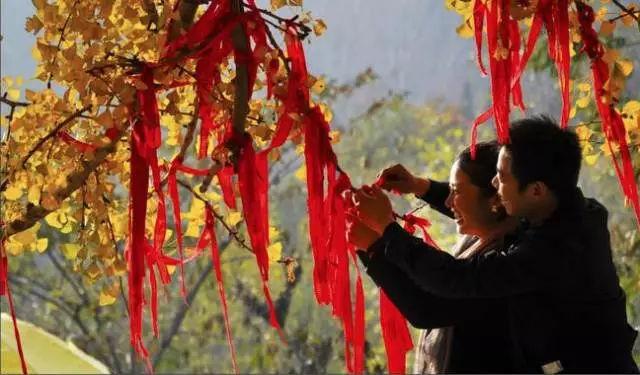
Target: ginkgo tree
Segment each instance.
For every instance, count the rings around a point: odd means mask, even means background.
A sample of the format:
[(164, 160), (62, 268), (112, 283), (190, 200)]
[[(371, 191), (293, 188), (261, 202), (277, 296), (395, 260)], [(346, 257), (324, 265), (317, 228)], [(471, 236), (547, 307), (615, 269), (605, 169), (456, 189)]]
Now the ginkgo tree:
[[(271, 304), (268, 283), (269, 260), (278, 260), (278, 242), (268, 246), (271, 229), (268, 224), (266, 162), (279, 159), (279, 147), (289, 138), (300, 145), (307, 111), (313, 111), (313, 122), (306, 127), (318, 127), (318, 144), (329, 151), (325, 114), (330, 117), (328, 108), (311, 103), (308, 89), (321, 90), (324, 83), (307, 74), (301, 42), (310, 32), (323, 33), (324, 23), (306, 13), (285, 19), (250, 2), (233, 1), (213, 2), (125, 2), (35, 1), (36, 14), (28, 19), (25, 28), (38, 36), (32, 55), (39, 62), (36, 75), (48, 87), (38, 92), (25, 91), (23, 102), (16, 94), (15, 83), (5, 79), (6, 94), (1, 101), (9, 107), (5, 125), (8, 129), (2, 143), (3, 165), (3, 217), (2, 292), (8, 291), (6, 257), (30, 250), (45, 251), (46, 239), (37, 237), (41, 220), (68, 236), (69, 243), (60, 246), (66, 257), (74, 262), (75, 269), (93, 280), (127, 275), (132, 345), (141, 356), (148, 356), (142, 338), (142, 304), (149, 304), (153, 331), (157, 335), (157, 282), (168, 283), (176, 266), (183, 276), (185, 264), (210, 246), (223, 305), (225, 300), (220, 271), (215, 225), (220, 225), (257, 258), (266, 299)], [(164, 255), (164, 243), (173, 236), (180, 254)], [(250, 241), (244, 241), (237, 228), (241, 215), (246, 222)], [(106, 302), (120, 290), (107, 282), (103, 294)], [(119, 252), (117, 243), (127, 242), (126, 254)], [(280, 328), (271, 306), (271, 324)], [(196, 236), (187, 249), (184, 237)], [(242, 208), (236, 205), (236, 194), (241, 196)], [(286, 4), (274, 2), (273, 12)], [(145, 285), (148, 281), (150, 296), (145, 297)], [(279, 46), (279, 41), (287, 46), (286, 54)]]
[[(139, 356), (149, 357), (143, 338), (143, 306), (149, 306), (151, 331), (157, 336), (158, 287), (178, 276), (185, 297), (184, 275), (191, 260), (210, 250), (222, 306), (226, 306), (216, 232), (223, 230), (256, 258), (270, 322), (286, 341), (272, 305), (268, 282), (270, 262), (284, 261), (268, 219), (268, 165), (277, 163), (287, 140), (305, 160), (314, 291), (317, 303), (329, 305), (344, 328), (346, 368), (351, 372), (363, 372), (364, 332), (364, 294), (354, 255), (345, 238), (345, 213), (349, 208), (341, 194), (353, 187), (332, 149), (331, 111), (315, 101), (309, 91), (322, 91), (325, 82), (307, 73), (302, 42), (310, 33), (323, 33), (327, 25), (296, 9), (303, 2), (296, 0), (271, 1), (269, 10), (258, 7), (253, 0), (142, 0), (135, 2), (100, 0), (33, 1), (37, 12), (26, 21), (26, 28), (38, 37), (32, 56), (39, 62), (35, 75), (47, 88), (21, 93), (18, 80), (4, 79), (2, 101), (8, 115), (3, 119), (2, 156), (2, 260), (0, 264), (0, 294), (7, 294), (12, 305), (7, 277), (7, 258), (28, 251), (47, 251), (47, 239), (39, 237), (42, 223), (61, 232), (66, 240), (59, 248), (78, 272), (105, 283), (101, 299), (109, 304), (120, 292), (119, 278), (127, 277), (131, 343)], [(640, 217), (636, 180), (630, 153), (636, 154), (640, 120), (638, 101), (624, 97), (624, 83), (634, 66), (600, 40), (615, 33), (619, 23), (629, 27), (638, 24), (638, 7), (613, 1), (615, 14), (606, 19), (607, 9), (594, 12), (591, 5), (581, 0), (445, 0), (446, 6), (461, 13), (464, 21), (457, 31), (463, 36), (475, 36), (479, 66), (491, 78), (492, 106), (477, 119), (474, 127), (493, 116), (499, 141), (507, 142), (510, 106), (526, 107), (519, 81), (543, 27), (547, 30), (549, 58), (557, 68), (562, 104), (561, 125), (591, 107), (589, 124), (600, 122), (600, 131), (582, 124), (578, 133), (585, 142), (600, 136), (612, 159), (624, 193)], [(405, 334), (401, 344), (388, 353), (393, 372), (404, 372), (404, 356), (412, 344)], [(570, 57), (586, 55), (591, 63), (592, 82), (583, 77), (571, 77)], [(393, 312), (393, 325), (406, 323), (381, 296), (387, 313)], [(486, 33), (489, 65), (483, 63), (482, 43)], [(234, 359), (231, 329), (225, 314), (225, 328)], [(283, 18), (277, 10), (293, 7), (295, 16)], [(169, 241), (175, 243), (176, 254), (164, 252)], [(578, 100), (571, 106), (571, 89)], [(348, 270), (356, 270), (355, 284)]]

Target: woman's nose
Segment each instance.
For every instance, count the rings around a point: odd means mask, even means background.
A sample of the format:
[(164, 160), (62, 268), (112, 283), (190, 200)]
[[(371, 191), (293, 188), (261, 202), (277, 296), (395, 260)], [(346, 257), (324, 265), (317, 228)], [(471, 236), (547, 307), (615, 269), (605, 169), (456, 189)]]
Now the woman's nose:
[(453, 202), (453, 195), (454, 194), (450, 193), (445, 201), (445, 206), (450, 209), (452, 208)]
[(494, 188), (495, 187), (497, 190), (499, 185), (497, 173), (493, 178), (491, 182)]

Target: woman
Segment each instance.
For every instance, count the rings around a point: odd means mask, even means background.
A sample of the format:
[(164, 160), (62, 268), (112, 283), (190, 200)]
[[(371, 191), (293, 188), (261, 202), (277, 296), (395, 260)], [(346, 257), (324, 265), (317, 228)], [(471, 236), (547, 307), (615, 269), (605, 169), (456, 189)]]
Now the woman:
[[(459, 300), (442, 298), (431, 294), (421, 289), (399, 269), (384, 258), (382, 251), (359, 253), (369, 275), (384, 291), (413, 326), (426, 329), (421, 333), (413, 373), (501, 373), (512, 372), (509, 351), (511, 347), (509, 340), (504, 301), (499, 299), (475, 300)], [(384, 189), (406, 194), (413, 193), (428, 203), (431, 207), (455, 220), (458, 233), (463, 234), (453, 252), (458, 257), (472, 260), (504, 248), (517, 224), (517, 220), (506, 215), (491, 181), (495, 175), (498, 150), (498, 143), (478, 143), (476, 158), (472, 159), (469, 147), (460, 154), (451, 169), (449, 185), (443, 183), (415, 177), (400, 164), (382, 171), (380, 186)], [(377, 233), (354, 220), (349, 232), (349, 237), (363, 247), (380, 246)]]

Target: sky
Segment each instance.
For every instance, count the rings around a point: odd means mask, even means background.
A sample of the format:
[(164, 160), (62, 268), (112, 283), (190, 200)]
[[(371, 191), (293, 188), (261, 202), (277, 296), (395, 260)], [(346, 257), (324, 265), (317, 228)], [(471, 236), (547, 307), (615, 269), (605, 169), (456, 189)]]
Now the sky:
[[(460, 20), (458, 15), (445, 9), (442, 1), (406, 0), (304, 0), (304, 10), (310, 10), (314, 17), (323, 19), (329, 25), (326, 33), (318, 38), (313, 38), (306, 47), (308, 64), (311, 72), (342, 82), (350, 81), (359, 73), (371, 66), (381, 79), (364, 94), (367, 99), (393, 92), (407, 92), (412, 100), (420, 102), (441, 97), (454, 101), (458, 100), (462, 93), (462, 82), (467, 80), (486, 85), (486, 79), (481, 78), (473, 62), (473, 46), (471, 40), (460, 39), (454, 31)], [(29, 0), (0, 0), (1, 13), (2, 53), (2, 76), (22, 75), (26, 79), (32, 76), (36, 67), (30, 55), (35, 38), (24, 30), (25, 18), (32, 14), (33, 6)]]

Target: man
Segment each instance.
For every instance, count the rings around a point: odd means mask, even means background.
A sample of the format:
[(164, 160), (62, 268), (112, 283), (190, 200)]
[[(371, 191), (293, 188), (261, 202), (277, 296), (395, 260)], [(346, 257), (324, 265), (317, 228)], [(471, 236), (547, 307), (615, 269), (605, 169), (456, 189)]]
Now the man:
[[(631, 356), (631, 349), (637, 334), (627, 323), (625, 300), (612, 260), (606, 209), (595, 200), (584, 198), (577, 186), (581, 160), (580, 146), (574, 133), (562, 130), (551, 120), (543, 116), (514, 122), (511, 131), (511, 143), (501, 148), (497, 167), (498, 173), (494, 181), (508, 214), (524, 219), (516, 241), (501, 253), (474, 259), (456, 259), (411, 236), (394, 221), (390, 201), (378, 187), (364, 188), (354, 194), (357, 219), (351, 227), (367, 226), (380, 236), (369, 251), (380, 252), (425, 290), (438, 296), (457, 299), (506, 298), (513, 349), (510, 355), (522, 372), (560, 372), (638, 373), (638, 369)], [(370, 240), (358, 235), (364, 231), (350, 230), (350, 241), (356, 245), (370, 245)]]

